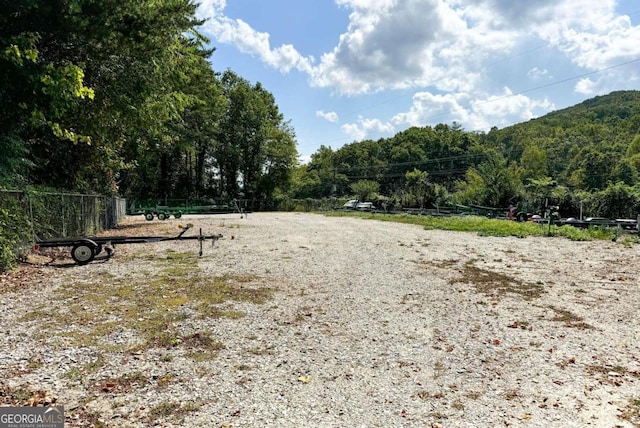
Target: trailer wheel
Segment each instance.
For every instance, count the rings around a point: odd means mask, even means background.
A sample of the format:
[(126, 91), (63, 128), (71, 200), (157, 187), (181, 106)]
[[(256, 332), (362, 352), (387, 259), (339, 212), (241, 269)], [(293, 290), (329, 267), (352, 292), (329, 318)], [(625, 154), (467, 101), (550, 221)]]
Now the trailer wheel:
[(157, 216), (159, 220), (164, 220), (168, 217), (167, 216), (165, 213), (161, 212), (157, 214)]
[(181, 218), (182, 214), (181, 211), (178, 211), (174, 213), (174, 217), (177, 219)]
[(146, 221), (151, 221), (155, 218), (154, 217), (153, 213), (149, 212), (148, 212), (144, 214)]
[(102, 251), (103, 247), (102, 243), (96, 242), (97, 235), (87, 235), (86, 239), (91, 242), (89, 243), (91, 244), (95, 244), (94, 251), (95, 256), (99, 255)]
[(71, 251), (71, 255), (74, 261), (79, 265), (84, 265), (90, 262), (95, 258), (97, 246), (93, 241), (88, 240), (81, 242), (74, 245)]

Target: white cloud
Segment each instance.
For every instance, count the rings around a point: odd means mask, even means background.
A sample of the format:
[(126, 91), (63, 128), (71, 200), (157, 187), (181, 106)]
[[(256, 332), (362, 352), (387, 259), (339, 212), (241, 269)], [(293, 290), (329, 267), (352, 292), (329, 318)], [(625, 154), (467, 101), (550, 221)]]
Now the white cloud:
[(506, 87), (502, 94), (480, 98), (473, 98), (467, 94), (433, 94), (429, 92), (421, 92), (414, 95), (412, 104), (408, 111), (396, 114), (390, 121), (396, 128), (404, 128), (412, 126), (425, 126), (445, 122), (449, 123), (458, 122), (467, 130), (478, 131), (487, 131), (494, 126), (507, 126), (517, 122), (528, 120), (554, 108), (553, 104), (546, 99), (540, 100), (531, 99), (523, 95), (515, 95)]
[(199, 15), (208, 19), (203, 25), (203, 32), (213, 37), (219, 43), (231, 44), (237, 47), (240, 52), (258, 56), (267, 64), (283, 73), (288, 73), (293, 69), (312, 74), (313, 57), (304, 57), (289, 43), (276, 48), (271, 47), (269, 34), (255, 30), (247, 23), (240, 19), (231, 19), (223, 15), (223, 10), (226, 5), (225, 0), (203, 0), (198, 9)]
[(546, 77), (549, 77), (549, 73), (547, 69), (541, 69), (537, 67), (533, 67), (535, 68), (530, 69), (527, 75), (534, 80), (539, 80)]
[(536, 36), (561, 52), (575, 64), (589, 70), (600, 69), (640, 56), (640, 26), (632, 26), (628, 17), (615, 17), (615, 0), (539, 0), (535, 2), (515, 2), (511, 0), (336, 0), (336, 4), (351, 10), (348, 27), (333, 50), (322, 55), (318, 64), (312, 56), (304, 56), (290, 43), (275, 48), (270, 45), (269, 34), (255, 30), (246, 22), (224, 16), (225, 0), (203, 0), (199, 10), (201, 16), (210, 18), (204, 25), (204, 30), (219, 43), (234, 44), (241, 52), (258, 56), (268, 65), (284, 73), (296, 70), (308, 74), (312, 85), (330, 88), (338, 94), (354, 95), (389, 89), (426, 88), (448, 92), (471, 92), (487, 79), (483, 69), (491, 57), (509, 55), (524, 40)]
[(507, 126), (516, 123), (529, 120), (541, 114), (554, 109), (554, 105), (546, 98), (542, 100), (538, 100), (530, 98), (522, 94), (513, 94), (509, 88), (504, 88), (503, 95), (498, 95), (490, 96), (484, 99), (478, 99), (470, 101), (472, 122), (482, 125), (472, 129), (483, 130), (487, 130), (492, 126)]
[(576, 84), (574, 90), (578, 93), (588, 96), (603, 95), (611, 92), (614, 90), (637, 90), (640, 85), (640, 76), (636, 71), (638, 64), (636, 63), (614, 70), (610, 70), (606, 72), (595, 75), (591, 77), (580, 79)]
[(358, 123), (347, 123), (341, 126), (342, 131), (355, 140), (361, 140), (366, 138), (371, 132), (386, 134), (392, 134), (395, 130), (394, 126), (390, 123), (385, 123), (378, 119), (368, 119), (361, 117), (358, 118)]
[(468, 97), (463, 94), (447, 94), (443, 95), (426, 92), (418, 92), (413, 97), (413, 103), (407, 112), (399, 113), (394, 116), (391, 121), (395, 125), (400, 127), (415, 126), (424, 126), (433, 123), (441, 122), (445, 120), (449, 117), (454, 117), (457, 122), (468, 122), (468, 113), (462, 104)]
[(467, 38), (468, 31), (467, 24), (454, 9), (441, 0), (407, 0), (400, 2), (386, 1), (368, 2), (357, 0), (340, 0), (339, 4), (352, 8), (349, 26), (332, 52), (323, 55), (312, 76), (312, 84), (321, 87), (330, 87), (339, 93), (351, 95), (387, 89), (433, 86), (442, 90), (468, 89), (475, 81), (474, 73), (468, 73), (480, 60), (473, 51), (480, 46), (485, 46), (482, 51), (499, 50), (510, 43), (508, 37), (504, 37), (502, 42), (493, 36), (488, 39), (477, 34)]
[(588, 78), (584, 78), (579, 80), (577, 84), (575, 86), (575, 90), (576, 92), (581, 94), (590, 95), (594, 93), (595, 91), (595, 86), (596, 86), (594, 81)]
[(303, 156), (299, 156), (298, 159), (298, 164), (301, 165), (306, 165), (310, 163), (311, 161), (312, 160), (310, 155), (307, 155)]
[[(202, 30), (216, 42), (232, 44), (242, 52), (256, 56), (267, 65), (285, 74), (295, 70), (309, 75), (310, 85), (330, 89), (334, 94), (351, 96), (388, 90), (415, 88), (416, 92), (406, 111), (394, 115), (389, 119), (371, 119), (360, 117), (354, 122), (342, 124), (342, 131), (357, 141), (378, 133), (389, 133), (406, 126), (424, 126), (432, 123), (457, 121), (470, 130), (488, 130), (492, 125), (504, 126), (544, 114), (555, 107), (548, 98), (533, 99), (524, 95), (523, 90), (535, 86), (537, 81), (552, 82), (555, 76), (561, 79), (584, 75), (574, 86), (575, 93), (590, 95), (605, 93), (623, 87), (631, 89), (640, 85), (637, 63), (618, 67), (622, 63), (640, 58), (640, 26), (632, 24), (628, 16), (615, 16), (616, 0), (540, 0), (527, 2), (508, 0), (334, 0), (337, 5), (349, 10), (349, 21), (336, 46), (316, 59), (299, 52), (293, 44), (271, 47), (269, 34), (252, 28), (250, 23), (224, 16), (226, 0), (202, 0), (199, 10), (200, 16), (210, 18)], [(514, 66), (522, 64), (518, 86), (519, 96), (506, 87), (505, 75), (496, 74), (493, 66), (505, 59), (514, 59)], [(315, 115), (331, 122), (339, 121), (338, 113), (318, 110)], [(525, 55), (532, 46), (537, 46), (535, 55)]]
[(339, 119), (338, 114), (335, 112), (324, 112), (323, 110), (320, 110), (316, 111), (316, 116), (319, 117), (323, 118), (329, 122), (336, 123)]

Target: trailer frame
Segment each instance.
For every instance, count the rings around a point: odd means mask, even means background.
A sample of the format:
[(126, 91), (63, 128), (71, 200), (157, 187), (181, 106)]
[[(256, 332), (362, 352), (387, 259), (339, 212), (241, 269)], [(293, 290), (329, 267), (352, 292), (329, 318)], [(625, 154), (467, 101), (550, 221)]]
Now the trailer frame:
[(36, 237), (33, 249), (37, 251), (42, 248), (71, 247), (70, 255), (77, 265), (85, 265), (94, 260), (97, 255), (101, 254), (104, 250), (109, 260), (115, 253), (114, 245), (129, 244), (137, 244), (161, 242), (185, 240), (198, 240), (200, 245), (199, 256), (203, 255), (203, 243), (207, 240), (211, 240), (213, 245), (218, 240), (224, 237), (220, 234), (212, 235), (203, 235), (201, 227), (197, 235), (184, 236), (186, 232), (194, 227), (191, 223), (181, 227), (182, 231), (177, 236), (92, 236), (41, 240)]

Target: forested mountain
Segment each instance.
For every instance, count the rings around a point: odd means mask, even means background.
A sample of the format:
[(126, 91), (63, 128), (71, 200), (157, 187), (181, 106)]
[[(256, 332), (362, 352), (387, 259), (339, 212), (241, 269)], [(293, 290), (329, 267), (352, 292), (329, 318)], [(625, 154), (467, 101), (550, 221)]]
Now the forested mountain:
[(640, 147), (634, 148), (631, 144), (640, 133), (640, 91), (622, 91), (590, 99), (572, 107), (550, 113), (542, 117), (501, 130), (492, 130), (486, 137), (486, 142), (494, 146), (510, 161), (517, 161), (526, 168), (540, 168), (530, 163), (535, 159), (546, 159), (546, 169), (538, 172), (551, 176), (561, 184), (574, 188), (589, 190), (603, 189), (611, 182), (623, 182), (630, 185), (636, 184), (638, 168), (640, 164)]
[[(323, 197), (349, 195), (390, 200), (403, 205), (432, 206), (448, 202), (506, 207), (511, 204), (551, 197), (564, 205), (566, 210), (575, 209), (575, 200), (585, 201), (598, 192), (617, 201), (637, 193), (640, 167), (640, 91), (622, 91), (594, 98), (572, 107), (550, 113), (540, 118), (502, 129), (494, 128), (487, 133), (468, 132), (456, 124), (431, 127), (411, 128), (386, 139), (361, 141), (346, 145), (336, 151), (322, 146), (312, 157), (311, 162), (295, 171), (295, 197)], [(639, 207), (626, 201), (624, 205), (630, 214)]]
[(238, 197), (269, 199), (277, 186), (286, 187), (297, 156), (294, 133), (279, 111), (273, 96), (259, 84), (254, 85), (229, 70), (223, 73), (215, 72), (207, 60), (213, 51), (206, 48), (208, 41), (197, 31), (202, 22), (195, 17), (196, 4), (189, 0), (50, 0), (2, 1), (0, 8), (0, 186), (11, 187), (37, 185), (82, 192), (115, 193), (134, 198), (155, 198)]

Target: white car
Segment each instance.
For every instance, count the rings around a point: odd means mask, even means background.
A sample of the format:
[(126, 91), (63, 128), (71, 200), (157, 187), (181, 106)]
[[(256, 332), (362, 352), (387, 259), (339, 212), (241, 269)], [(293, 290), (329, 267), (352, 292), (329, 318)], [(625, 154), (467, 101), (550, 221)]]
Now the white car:
[(357, 210), (366, 211), (370, 211), (375, 210), (375, 207), (372, 202), (361, 202), (363, 203), (358, 203), (356, 207)]

